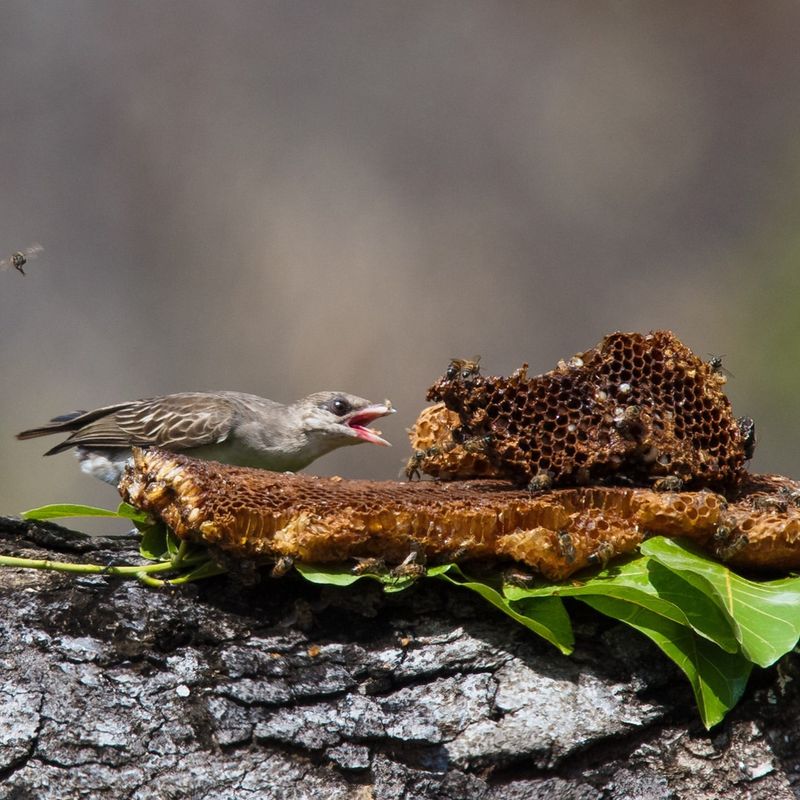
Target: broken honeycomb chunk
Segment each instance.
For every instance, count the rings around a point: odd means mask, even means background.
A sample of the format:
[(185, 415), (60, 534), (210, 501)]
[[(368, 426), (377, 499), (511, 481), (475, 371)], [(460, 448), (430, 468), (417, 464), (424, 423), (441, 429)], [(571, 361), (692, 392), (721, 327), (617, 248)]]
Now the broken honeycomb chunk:
[[(540, 489), (552, 486), (585, 485), (606, 481), (651, 485), (668, 478), (664, 486), (731, 488), (742, 476), (745, 460), (751, 456), (754, 440), (752, 420), (735, 419), (722, 387), (727, 379), (715, 363), (705, 363), (667, 330), (646, 334), (617, 332), (606, 337), (595, 347), (558, 364), (555, 370), (529, 378), (526, 366), (507, 377), (482, 376), (475, 362), (453, 361), (445, 376), (428, 391), (428, 399), (444, 404), (448, 417), (437, 405), (426, 420), (427, 430), (450, 428), (450, 438), (460, 445), (477, 450), (493, 470), (481, 472)], [(436, 477), (469, 477), (470, 462), (454, 463), (453, 451), (437, 440), (429, 451), (415, 459), (415, 469)], [(421, 452), (425, 426), (418, 424), (414, 447)]]
[(420, 476), (421, 471), (427, 472), (426, 466), (435, 463), (435, 477), (447, 480), (465, 479), (496, 476), (494, 469), (484, 453), (485, 445), (479, 441), (473, 443), (459, 444), (453, 439), (453, 430), (459, 426), (459, 416), (446, 408), (442, 402), (423, 409), (409, 433), (413, 453), (406, 466), (405, 473), (410, 480)]
[(401, 564), (416, 552), (429, 562), (489, 563), (512, 560), (528, 566), (549, 579), (563, 579), (577, 571), (632, 551), (649, 535), (687, 537), (736, 566), (789, 570), (800, 567), (800, 484), (775, 476), (746, 476), (731, 501), (712, 491), (659, 492), (634, 487), (583, 487), (551, 490), (535, 494), (502, 481), (414, 482), (347, 480), (278, 473), (218, 464), (163, 451), (134, 449), (134, 458), (119, 487), (126, 501), (162, 520), (182, 539), (203, 543), (227, 556), (276, 562), (286, 558), (307, 562), (335, 563), (367, 558), (380, 559), (390, 566)]

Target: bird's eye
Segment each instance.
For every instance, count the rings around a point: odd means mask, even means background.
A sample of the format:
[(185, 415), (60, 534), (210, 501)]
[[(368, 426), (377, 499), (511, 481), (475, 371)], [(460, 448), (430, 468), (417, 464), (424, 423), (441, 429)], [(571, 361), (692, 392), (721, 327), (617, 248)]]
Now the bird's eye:
[(351, 406), (349, 402), (343, 398), (337, 397), (331, 401), (330, 406), (331, 411), (338, 416), (343, 416), (351, 411)]

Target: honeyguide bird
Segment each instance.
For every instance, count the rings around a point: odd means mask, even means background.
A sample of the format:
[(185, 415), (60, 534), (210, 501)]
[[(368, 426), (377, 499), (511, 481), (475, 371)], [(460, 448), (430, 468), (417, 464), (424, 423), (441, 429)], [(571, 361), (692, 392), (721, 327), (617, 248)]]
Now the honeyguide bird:
[(319, 457), (339, 447), (367, 442), (390, 447), (377, 431), (367, 427), (374, 420), (396, 412), (388, 400), (378, 404), (343, 392), (325, 391), (312, 394), (288, 406), (254, 395), (229, 391), (213, 392), (186, 392), (110, 405), (91, 411), (77, 411), (56, 417), (47, 424), (18, 433), (17, 439), (28, 439), (58, 433), (69, 433), (68, 438), (46, 452), (48, 456), (76, 447), (82, 471), (113, 485), (118, 483), (133, 446), (161, 448), (208, 460), (275, 471), (298, 471)]

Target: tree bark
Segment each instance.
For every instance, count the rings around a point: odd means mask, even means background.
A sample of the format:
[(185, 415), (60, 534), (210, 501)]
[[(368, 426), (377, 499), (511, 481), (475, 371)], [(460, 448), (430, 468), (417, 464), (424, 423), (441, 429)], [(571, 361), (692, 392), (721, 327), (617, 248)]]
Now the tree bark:
[[(4, 613), (0, 622), (0, 799), (129, 798), (136, 800), (258, 798), (520, 800), (524, 798), (779, 799), (800, 797), (800, 738), (798, 729), (800, 658), (793, 652), (772, 669), (754, 672), (744, 701), (710, 734), (701, 727), (687, 680), (646, 639), (574, 602), (570, 606), (578, 637), (574, 655), (567, 657), (466, 591), (425, 580), (406, 592), (388, 595), (366, 580), (346, 589), (314, 586), (296, 577), (268, 579), (247, 587), (229, 575), (168, 591), (103, 576), (80, 577), (32, 570), (1, 569), (0, 584)], [(53, 525), (0, 518), (0, 553), (112, 564), (137, 558), (136, 538), (95, 539)]]

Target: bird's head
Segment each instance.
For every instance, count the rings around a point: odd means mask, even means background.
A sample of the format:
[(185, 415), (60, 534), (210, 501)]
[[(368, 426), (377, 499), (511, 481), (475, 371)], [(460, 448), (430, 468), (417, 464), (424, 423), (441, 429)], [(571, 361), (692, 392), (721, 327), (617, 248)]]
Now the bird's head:
[(324, 445), (326, 450), (341, 446), (366, 442), (390, 447), (390, 443), (380, 436), (380, 432), (367, 427), (372, 421), (396, 412), (389, 401), (377, 404), (356, 396), (341, 392), (327, 391), (313, 394), (298, 401), (295, 405), (299, 410), (306, 435)]

